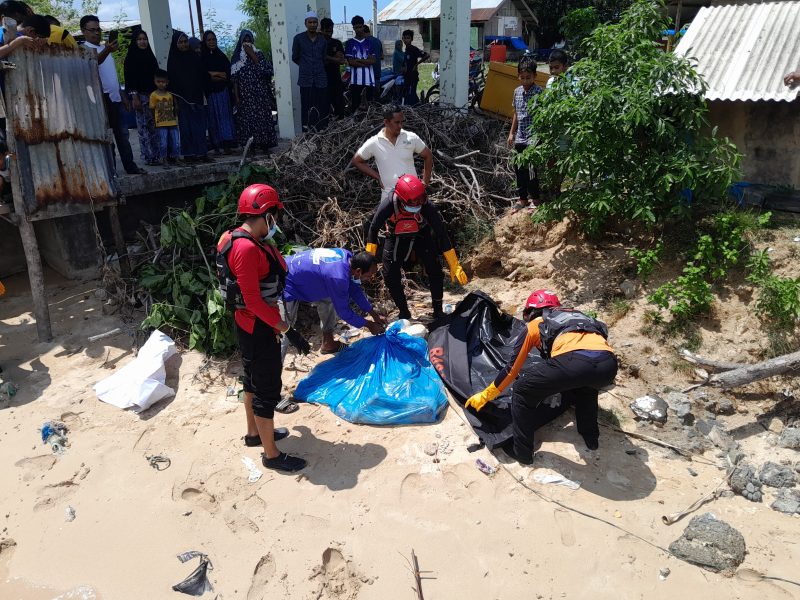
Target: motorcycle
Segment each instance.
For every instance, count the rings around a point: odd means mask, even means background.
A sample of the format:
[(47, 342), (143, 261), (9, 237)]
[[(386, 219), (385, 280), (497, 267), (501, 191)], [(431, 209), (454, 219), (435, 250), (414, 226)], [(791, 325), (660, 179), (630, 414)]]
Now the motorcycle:
[[(485, 85), (485, 74), (483, 57), (481, 53), (471, 49), (470, 54), (468, 88), (468, 106), (474, 110), (479, 110), (480, 103)], [(422, 101), (428, 103), (438, 103), (440, 96), (440, 64), (437, 62), (433, 72), (434, 83), (422, 97)]]

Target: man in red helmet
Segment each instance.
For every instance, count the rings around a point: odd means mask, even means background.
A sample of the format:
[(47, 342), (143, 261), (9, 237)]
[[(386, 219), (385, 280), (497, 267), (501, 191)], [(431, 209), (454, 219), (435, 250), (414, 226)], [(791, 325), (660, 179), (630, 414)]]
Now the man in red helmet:
[(405, 174), (398, 179), (392, 193), (381, 202), (371, 222), (367, 238), (366, 250), (375, 256), (380, 229), (387, 229), (383, 250), (383, 262), (384, 280), (399, 311), (399, 318), (411, 318), (401, 279), (401, 269), (405, 268), (413, 256), (423, 265), (428, 276), (432, 300), (434, 318), (442, 317), (443, 285), (443, 272), (437, 255), (441, 249), (450, 269), (451, 280), (458, 281), (461, 286), (468, 282), (468, 278), (459, 262), (438, 209), (427, 200), (425, 186), (416, 176)]
[(288, 429), (274, 429), (274, 411), (279, 402), (282, 388), (281, 373), (282, 368), (280, 335), (284, 334), (300, 353), (308, 354), (309, 344), (300, 334), (281, 319), (278, 302), (282, 294), (287, 271), (286, 263), (277, 248), (270, 241), (277, 229), (277, 214), (283, 207), (276, 192), (270, 185), (254, 184), (244, 190), (239, 198), (238, 211), (243, 224), (224, 233), (218, 243), (216, 260), (221, 294), (228, 304), (234, 307), (235, 328), (244, 370), (245, 408), (248, 432), (244, 439), (247, 446), (263, 446), (262, 462), (265, 467), (286, 472), (298, 471), (305, 467), (306, 460), (279, 451), (275, 442), (288, 436)]
[[(486, 389), (468, 399), (465, 406), (480, 411), (487, 402), (492, 402), (509, 384), (514, 383), (511, 408), (513, 423), (513, 456), (522, 464), (529, 465), (533, 460), (534, 434), (537, 407), (550, 396), (561, 392), (561, 402), (572, 403), (575, 408), (577, 428), (589, 449), (595, 450), (599, 447), (598, 408), (598, 390), (613, 383), (618, 369), (616, 357), (607, 342), (608, 330), (604, 323), (576, 310), (562, 308), (559, 300), (554, 292), (541, 289), (532, 293), (526, 303), (522, 314), (528, 328), (515, 342), (514, 360), (505, 366)], [(534, 348), (538, 349), (545, 360), (519, 375), (528, 354)]]

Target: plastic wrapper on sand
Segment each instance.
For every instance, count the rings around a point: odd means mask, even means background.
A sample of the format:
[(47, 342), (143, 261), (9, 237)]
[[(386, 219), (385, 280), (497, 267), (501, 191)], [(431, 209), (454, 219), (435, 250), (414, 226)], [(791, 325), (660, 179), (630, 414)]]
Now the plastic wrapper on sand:
[(384, 335), (370, 337), (359, 341), (338, 353), (335, 357), (320, 364), (298, 385), (294, 395), (297, 400), (325, 404), (339, 417), (350, 422), (377, 425), (428, 423), (437, 421), (448, 402), (443, 384), (430, 363), (425, 340), (401, 332), (402, 323), (396, 322), (389, 327)]
[(140, 349), (136, 358), (109, 377), (97, 383), (94, 387), (95, 392), (100, 400), (121, 408), (133, 408), (137, 410), (144, 410), (161, 400), (174, 395), (175, 391), (165, 384), (166, 373), (165, 362), (176, 353), (175, 343), (171, 338), (160, 331), (156, 329)]

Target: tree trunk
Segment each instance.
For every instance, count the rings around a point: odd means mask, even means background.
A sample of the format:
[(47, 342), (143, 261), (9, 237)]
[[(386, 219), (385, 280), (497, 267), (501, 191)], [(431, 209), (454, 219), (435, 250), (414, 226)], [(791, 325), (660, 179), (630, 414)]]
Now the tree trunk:
[(682, 348), (678, 352), (681, 358), (682, 358), (688, 362), (701, 366), (714, 371), (728, 371), (745, 367), (749, 365), (738, 363), (731, 363), (723, 361), (718, 361), (702, 357)]
[(800, 369), (800, 351), (751, 365), (745, 366), (712, 376), (709, 382), (712, 386), (728, 389), (741, 386), (752, 382)]

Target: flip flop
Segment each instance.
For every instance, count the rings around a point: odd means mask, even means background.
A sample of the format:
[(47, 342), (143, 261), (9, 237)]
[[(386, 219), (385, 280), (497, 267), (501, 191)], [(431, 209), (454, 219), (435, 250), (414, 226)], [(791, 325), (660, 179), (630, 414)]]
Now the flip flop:
[(279, 413), (284, 414), (290, 414), (295, 412), (299, 410), (298, 404), (292, 401), (287, 398), (283, 398), (276, 406), (274, 410)]
[(320, 354), (325, 355), (335, 354), (349, 346), (345, 343), (337, 340), (335, 349), (321, 350)]
[[(260, 435), (251, 436), (245, 435), (243, 438), (245, 446), (250, 447), (256, 447), (262, 445)], [(274, 441), (279, 441), (289, 436), (291, 434), (287, 428), (274, 428)]]
[(281, 453), (275, 458), (268, 458), (262, 452), (262, 463), (265, 468), (283, 472), (296, 472), (301, 470), (306, 467), (307, 463), (304, 459), (289, 455), (286, 453)]

